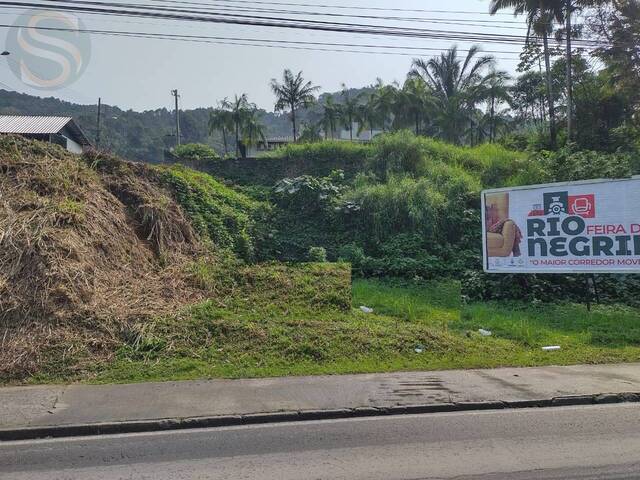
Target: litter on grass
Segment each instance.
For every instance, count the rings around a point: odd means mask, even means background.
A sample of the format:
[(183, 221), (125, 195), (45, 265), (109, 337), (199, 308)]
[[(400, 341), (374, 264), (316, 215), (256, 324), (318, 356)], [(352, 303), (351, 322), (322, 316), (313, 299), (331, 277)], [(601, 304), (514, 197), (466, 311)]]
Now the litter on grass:
[(425, 346), (421, 344), (420, 344), (415, 347), (414, 351), (419, 354), (424, 352), (425, 348)]
[(483, 336), (491, 336), (492, 334), (492, 332), (488, 330), (483, 329), (479, 329), (478, 332)]
[(359, 307), (361, 311), (368, 314), (373, 313), (373, 309), (369, 307), (365, 306), (361, 306)]
[(541, 348), (543, 349), (541, 350), (546, 351), (556, 351), (561, 349), (561, 347), (559, 346), (546, 346)]

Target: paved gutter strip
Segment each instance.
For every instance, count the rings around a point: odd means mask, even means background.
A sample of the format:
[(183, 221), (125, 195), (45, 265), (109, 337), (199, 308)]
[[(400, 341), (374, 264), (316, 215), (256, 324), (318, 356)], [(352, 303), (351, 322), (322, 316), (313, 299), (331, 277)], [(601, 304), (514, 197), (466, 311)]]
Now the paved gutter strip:
[(11, 429), (0, 429), (0, 441), (10, 441), (82, 436), (105, 435), (150, 432), (272, 423), (293, 422), (392, 415), (471, 411), (500, 409), (541, 408), (568, 406), (640, 402), (640, 393), (627, 392), (616, 394), (581, 395), (556, 397), (549, 399), (506, 401), (468, 402), (382, 407), (361, 407), (350, 409), (291, 411), (207, 417), (183, 418), (70, 425), (31, 427)]

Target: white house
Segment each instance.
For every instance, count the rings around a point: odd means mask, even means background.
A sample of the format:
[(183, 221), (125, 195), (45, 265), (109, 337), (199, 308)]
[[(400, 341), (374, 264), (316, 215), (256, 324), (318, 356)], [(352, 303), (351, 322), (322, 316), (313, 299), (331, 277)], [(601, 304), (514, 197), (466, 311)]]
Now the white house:
[(90, 142), (82, 131), (75, 122), (72, 117), (52, 116), (29, 116), (7, 115), (0, 115), (0, 134), (18, 134), (25, 137), (58, 144), (62, 146), (72, 153), (82, 153), (84, 149), (91, 146)]

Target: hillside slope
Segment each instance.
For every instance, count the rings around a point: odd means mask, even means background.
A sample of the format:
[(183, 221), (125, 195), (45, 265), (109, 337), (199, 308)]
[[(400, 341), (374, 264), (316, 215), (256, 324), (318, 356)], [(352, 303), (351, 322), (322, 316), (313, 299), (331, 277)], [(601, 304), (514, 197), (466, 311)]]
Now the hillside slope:
[(201, 297), (202, 293), (190, 285), (183, 264), (204, 251), (196, 234), (180, 208), (160, 185), (154, 171), (143, 165), (132, 164), (113, 158), (95, 156), (83, 159), (55, 146), (3, 135), (0, 140), (0, 319), (4, 332), (3, 347), (0, 351), (0, 371), (35, 369), (47, 354), (47, 344), (53, 348), (66, 336), (65, 345), (88, 350), (106, 350), (124, 323), (163, 313)]

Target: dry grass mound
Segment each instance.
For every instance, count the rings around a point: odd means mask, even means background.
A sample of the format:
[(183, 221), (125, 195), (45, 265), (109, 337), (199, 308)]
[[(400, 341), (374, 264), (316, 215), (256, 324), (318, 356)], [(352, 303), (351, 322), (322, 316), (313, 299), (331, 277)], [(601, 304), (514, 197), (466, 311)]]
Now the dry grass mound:
[(0, 379), (22, 378), (50, 368), (82, 369), (83, 359), (109, 358), (128, 323), (171, 311), (183, 304), (198, 300), (203, 295), (190, 281), (184, 266), (202, 251), (198, 238), (182, 211), (167, 191), (161, 188), (154, 171), (148, 167), (97, 154), (86, 155), (83, 159), (56, 146), (3, 135), (0, 144)]

